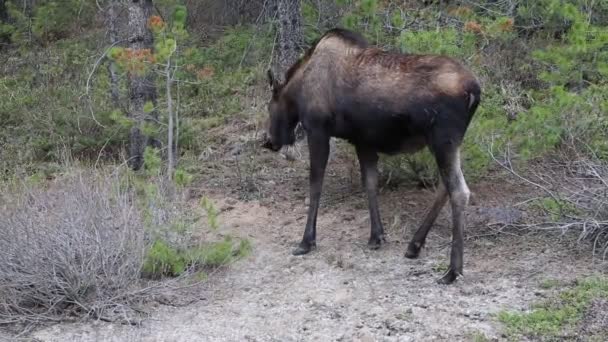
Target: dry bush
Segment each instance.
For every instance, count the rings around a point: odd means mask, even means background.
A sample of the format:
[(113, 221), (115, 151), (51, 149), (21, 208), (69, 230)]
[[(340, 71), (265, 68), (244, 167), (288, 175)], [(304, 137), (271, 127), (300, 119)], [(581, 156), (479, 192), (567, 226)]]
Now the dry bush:
[(58, 178), (44, 186), (22, 184), (0, 191), (0, 291), (0, 322), (4, 323), (41, 321), (69, 315), (88, 315), (103, 318), (126, 314), (133, 302), (139, 299), (142, 293), (139, 286), (140, 272), (145, 251), (144, 230), (140, 215), (133, 201), (132, 194), (120, 187), (118, 176), (92, 174), (81, 171), (75, 171)]
[(494, 161), (519, 179), (540, 192), (541, 196), (527, 201), (532, 209), (539, 209), (543, 215), (539, 215), (525, 223), (514, 225), (516, 228), (549, 231), (558, 231), (563, 234), (575, 232), (579, 241), (591, 242), (594, 255), (598, 255), (604, 260), (608, 255), (608, 163), (598, 158), (592, 158), (579, 152), (579, 146), (566, 146), (563, 150), (564, 154), (556, 156), (551, 161), (547, 158), (540, 160), (540, 165), (528, 165), (524, 173), (517, 172), (512, 164), (510, 148), (506, 150), (502, 156), (495, 155), (491, 147), (489, 151)]

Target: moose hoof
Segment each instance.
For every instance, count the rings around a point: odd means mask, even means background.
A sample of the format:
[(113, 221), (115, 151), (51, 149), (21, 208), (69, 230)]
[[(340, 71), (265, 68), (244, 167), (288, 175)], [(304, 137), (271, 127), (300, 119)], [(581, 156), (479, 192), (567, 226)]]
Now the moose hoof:
[(458, 272), (453, 270), (454, 269), (449, 269), (443, 277), (437, 280), (437, 283), (445, 285), (448, 285), (454, 283), (458, 278), (462, 276), (462, 272)]
[(311, 251), (316, 247), (316, 243), (315, 242), (309, 243), (305, 242), (301, 242), (299, 245), (292, 253), (295, 256), (308, 254)]
[(380, 235), (382, 236), (378, 236), (370, 237), (368, 244), (369, 249), (374, 250), (378, 250), (385, 241), (384, 236)]
[(422, 245), (418, 243), (409, 243), (405, 254), (405, 257), (410, 259), (414, 259), (418, 258), (422, 247)]

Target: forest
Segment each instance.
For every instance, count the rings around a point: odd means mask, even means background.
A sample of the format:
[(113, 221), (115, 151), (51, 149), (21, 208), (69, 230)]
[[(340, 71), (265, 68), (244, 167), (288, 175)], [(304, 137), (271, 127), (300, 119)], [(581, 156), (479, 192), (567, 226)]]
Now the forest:
[[(608, 333), (608, 0), (0, 0), (0, 341), (607, 341)], [(410, 153), (378, 154), (377, 174), (365, 169), (360, 148), (346, 139), (332, 137), (321, 195), (314, 190), (317, 126), (294, 121), (288, 132), (296, 140), (275, 152), (263, 146), (268, 144), (277, 96), (293, 79), (304, 78), (297, 68), (322, 54), (320, 39), (335, 27), (362, 36), (371, 47), (402, 58), (420, 55), (448, 56), (470, 70), (482, 92), (479, 101), (457, 154), (470, 194), (464, 214), (464, 271), (452, 284), (439, 284), (437, 280), (452, 272), (459, 212), (455, 193), (431, 147)], [(434, 210), (439, 217), (428, 226), (414, 259), (408, 256), (416, 231)], [(304, 255), (292, 255), (307, 227), (316, 235), (316, 249)], [(370, 226), (384, 226), (384, 241), (369, 249)], [(339, 104), (354, 97), (326, 94)], [(402, 66), (405, 79), (416, 76)], [(333, 66), (318, 73), (332, 75)], [(413, 99), (392, 98), (392, 104)], [(428, 87), (423, 81), (411, 89)], [(306, 104), (321, 100), (305, 97)]]

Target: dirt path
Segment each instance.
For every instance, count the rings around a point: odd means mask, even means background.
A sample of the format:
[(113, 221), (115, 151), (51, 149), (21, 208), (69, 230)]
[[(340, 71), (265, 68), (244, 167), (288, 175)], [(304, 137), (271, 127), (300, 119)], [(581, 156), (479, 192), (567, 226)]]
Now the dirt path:
[(364, 246), (370, 230), (365, 198), (360, 194), (349, 196), (330, 186), (318, 222), (318, 250), (304, 257), (291, 256), (290, 251), (300, 238), (304, 226), (306, 207), (304, 201), (285, 201), (285, 196), (300, 197), (306, 190), (275, 196), (274, 203), (228, 199), (221, 192), (211, 196), (223, 211), (219, 218), (226, 233), (250, 238), (254, 248), (251, 256), (231, 266), (227, 272), (213, 277), (200, 294), (201, 300), (182, 308), (159, 306), (141, 327), (129, 327), (104, 323), (63, 324), (50, 327), (33, 334), (40, 341), (468, 341), (481, 334), (491, 339), (502, 340), (500, 328), (493, 315), (503, 309), (523, 309), (545, 293), (538, 285), (544, 278), (571, 280), (592, 271), (592, 263), (584, 257), (576, 256), (571, 247), (539, 236), (519, 237), (506, 234), (494, 236), (486, 224), (499, 219), (506, 203), (495, 193), (475, 200), (469, 212), (468, 239), (465, 244), (465, 277), (454, 285), (442, 286), (435, 283), (448, 263), (448, 209), (444, 210), (437, 225), (430, 234), (427, 247), (418, 260), (410, 260), (403, 257), (405, 246), (419, 220), (420, 214), (432, 199), (431, 192), (419, 190), (387, 191), (382, 196), (382, 208), (388, 232), (388, 244), (378, 251), (370, 251)]
[[(252, 255), (232, 265), (226, 272), (212, 276), (207, 284), (196, 292), (200, 300), (184, 307), (158, 306), (149, 310), (153, 315), (138, 328), (105, 323), (58, 324), (32, 334), (39, 341), (366, 341), (474, 341), (482, 335), (491, 340), (505, 340), (494, 315), (501, 310), (526, 309), (533, 301), (547, 295), (538, 284), (547, 279), (570, 281), (593, 272), (594, 268), (587, 248), (560, 242), (556, 234), (517, 236), (518, 232), (510, 231), (496, 235), (496, 229), (503, 223), (526, 219), (526, 214), (517, 210), (515, 205), (534, 196), (529, 189), (499, 178), (470, 186), (474, 194), (468, 213), (465, 247), (465, 276), (454, 285), (444, 286), (435, 283), (449, 263), (449, 208), (445, 207), (419, 259), (410, 261), (403, 256), (406, 245), (434, 197), (433, 192), (408, 186), (382, 190), (379, 199), (388, 242), (378, 252), (366, 249), (370, 226), (366, 198), (360, 191), (358, 167), (351, 157), (337, 153), (328, 167), (318, 222), (317, 251), (302, 257), (291, 256), (291, 250), (300, 239), (305, 223), (308, 170), (306, 156), (290, 163), (274, 154), (259, 151), (253, 140), (245, 145), (224, 141), (224, 151), (205, 161), (200, 173), (204, 182), (192, 196), (207, 195), (222, 210), (219, 219), (223, 233), (249, 238), (253, 246)], [(248, 127), (235, 125), (230, 132), (220, 131), (217, 136), (239, 138)]]

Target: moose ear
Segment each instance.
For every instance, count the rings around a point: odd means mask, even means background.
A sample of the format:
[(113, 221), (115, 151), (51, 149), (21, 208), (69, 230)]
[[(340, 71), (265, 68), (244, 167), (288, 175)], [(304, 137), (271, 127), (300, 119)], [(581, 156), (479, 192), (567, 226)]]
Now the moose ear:
[(279, 84), (277, 80), (275, 78), (273, 73), (271, 69), (268, 69), (267, 73), (269, 84), (273, 92), (277, 92), (279, 88)]

